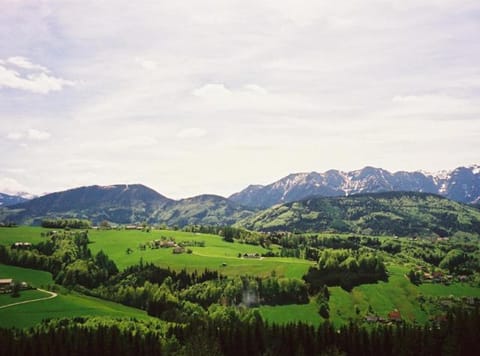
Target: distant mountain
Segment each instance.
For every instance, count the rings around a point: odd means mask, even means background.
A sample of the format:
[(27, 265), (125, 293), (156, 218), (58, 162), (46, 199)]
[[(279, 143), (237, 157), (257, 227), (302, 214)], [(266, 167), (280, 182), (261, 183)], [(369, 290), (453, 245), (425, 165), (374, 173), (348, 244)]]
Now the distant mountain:
[(115, 223), (126, 224), (146, 221), (150, 223), (165, 223), (171, 226), (175, 225), (182, 226), (189, 224), (218, 225), (229, 225), (252, 214), (252, 210), (245, 209), (223, 197), (208, 195), (203, 195), (177, 201), (170, 199), (143, 185), (137, 184), (129, 185), (122, 184), (107, 186), (90, 186), (77, 188), (45, 195), (38, 198), (2, 209), (0, 213), (0, 220), (6, 220), (24, 224), (39, 224), (44, 217), (72, 217), (89, 219), (95, 223), (105, 220)]
[(118, 185), (82, 187), (53, 193), (19, 204), (8, 207), (15, 211), (9, 218), (14, 221), (21, 223), (38, 223), (44, 217), (69, 217), (88, 218), (95, 222), (105, 220), (116, 222), (142, 221), (148, 219), (152, 212), (168, 204), (172, 201), (151, 189), (139, 184), (129, 185), (122, 184)]
[(363, 194), (346, 197), (319, 197), (274, 206), (238, 222), (237, 225), (253, 230), (270, 231), (284, 231), (315, 232), (329, 230), (357, 233), (399, 235), (430, 235), (449, 236), (459, 231), (480, 234), (480, 211), (472, 207), (432, 194), (408, 192), (386, 192), (373, 194)]
[(11, 195), (3, 193), (0, 193), (0, 206), (9, 206), (21, 203), (26, 201), (30, 199), (28, 199), (22, 196), (18, 195)]
[(414, 172), (401, 171), (393, 173), (380, 168), (368, 167), (356, 171), (346, 172), (331, 170), (321, 173), (314, 172), (291, 174), (271, 184), (264, 186), (250, 186), (238, 193), (233, 194), (229, 199), (239, 204), (250, 207), (263, 208), (270, 207), (277, 204), (301, 200), (309, 197), (320, 196), (330, 197), (339, 196), (346, 196), (354, 194), (396, 191), (408, 191), (438, 194), (453, 200), (465, 203), (475, 203), (480, 201), (480, 166), (476, 165), (468, 167), (460, 167), (450, 172), (428, 173), (418, 171)]
[(180, 200), (169, 205), (166, 209), (159, 209), (151, 217), (152, 221), (156, 221), (165, 223), (171, 226), (178, 225), (176, 226), (195, 225), (232, 225), (237, 221), (252, 215), (254, 211), (245, 208), (223, 197), (212, 195), (202, 195), (194, 197)]

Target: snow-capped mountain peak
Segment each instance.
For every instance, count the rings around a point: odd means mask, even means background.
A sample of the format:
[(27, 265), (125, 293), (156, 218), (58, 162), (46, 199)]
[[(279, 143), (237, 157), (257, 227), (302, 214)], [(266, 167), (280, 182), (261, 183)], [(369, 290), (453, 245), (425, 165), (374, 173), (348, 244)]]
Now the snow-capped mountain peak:
[(402, 171), (392, 173), (384, 169), (368, 166), (358, 170), (347, 172), (331, 170), (321, 173), (316, 172), (291, 174), (271, 184), (252, 190), (248, 188), (229, 197), (234, 201), (247, 206), (258, 207), (266, 207), (281, 203), (299, 200), (314, 196), (339, 196), (363, 193), (370, 193), (390, 191), (409, 191), (439, 194), (451, 199), (468, 203), (478, 200), (480, 196), (480, 165), (474, 165), (467, 167), (460, 167), (450, 171), (429, 172), (423, 171), (406, 172)]

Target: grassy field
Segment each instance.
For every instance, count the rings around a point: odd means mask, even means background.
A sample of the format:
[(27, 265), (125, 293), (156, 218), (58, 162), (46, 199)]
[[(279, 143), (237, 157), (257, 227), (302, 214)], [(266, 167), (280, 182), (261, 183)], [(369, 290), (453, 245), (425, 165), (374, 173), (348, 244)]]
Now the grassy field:
[(54, 283), (51, 274), (48, 272), (41, 271), (0, 264), (0, 278), (12, 278), (19, 281), (26, 282), (31, 286), (36, 288), (41, 287), (45, 287)]
[[(135, 230), (90, 230), (89, 237), (92, 243), (88, 246), (94, 254), (102, 250), (112, 258), (120, 269), (138, 263), (142, 258), (144, 262), (151, 262), (157, 265), (177, 270), (185, 268), (190, 271), (197, 270), (203, 271), (206, 267), (211, 270), (218, 270), (223, 274), (231, 276), (246, 274), (264, 276), (269, 275), (274, 271), (278, 277), (300, 278), (313, 263), (305, 260), (292, 258), (279, 258), (247, 259), (239, 258), (237, 254), (252, 253), (264, 253), (268, 250), (259, 246), (237, 243), (224, 242), (221, 237), (214, 235), (165, 230), (153, 230), (149, 233)], [(41, 231), (48, 231), (39, 227), (26, 227), (22, 226), (15, 228), (0, 228), (0, 244), (11, 244), (18, 241), (36, 243), (45, 239), (40, 237)], [(192, 254), (173, 254), (170, 248), (140, 250), (138, 246), (163, 237), (174, 238), (177, 243), (184, 241), (205, 241), (205, 247), (188, 247), (193, 251)], [(128, 248), (132, 249), (134, 253), (126, 254)]]
[[(46, 318), (53, 318), (83, 316), (91, 315), (96, 316), (129, 317), (133, 317), (139, 319), (147, 319), (151, 318), (144, 311), (137, 309), (128, 307), (115, 303), (74, 293), (60, 294), (55, 298), (47, 300), (0, 309), (0, 327), (15, 327), (22, 328), (32, 326)], [(53, 284), (50, 273), (35, 270), (9, 266), (0, 265), (0, 276), (4, 276), (29, 283), (36, 286)], [(49, 294), (34, 290), (22, 291), (20, 298), (13, 298), (9, 295), (0, 295), (0, 305), (4, 305), (21, 301), (35, 299), (47, 296)]]
[(271, 323), (277, 323), (279, 324), (293, 322), (304, 322), (318, 327), (323, 320), (318, 313), (318, 306), (313, 300), (308, 304), (297, 305), (295, 304), (291, 305), (271, 306), (262, 306), (258, 308), (263, 318)]
[[(263, 253), (267, 250), (259, 246), (225, 242), (219, 236), (166, 230), (155, 230), (148, 232), (125, 230), (90, 230), (89, 237), (92, 242), (89, 246), (93, 253), (103, 250), (122, 268), (143, 261), (174, 269), (201, 270), (218, 270), (223, 274), (232, 276), (245, 274), (262, 276), (269, 275), (274, 271), (280, 277), (301, 278), (313, 262), (292, 258), (281, 258), (245, 259), (237, 257), (239, 253)], [(409, 269), (394, 262), (388, 262), (389, 281), (362, 285), (348, 292), (338, 287), (329, 288), (331, 295), (329, 303), (330, 309), (330, 319), (337, 327), (351, 320), (362, 320), (366, 314), (373, 313), (385, 318), (390, 311), (398, 309), (405, 320), (422, 323), (428, 320), (429, 308), (423, 309), (418, 300), (419, 296), (471, 296), (480, 297), (480, 288), (475, 288), (466, 284), (456, 283), (449, 286), (434, 284), (413, 285), (405, 276)], [(27, 326), (46, 317), (82, 315), (107, 315), (147, 317), (142, 311), (124, 307), (120, 305), (78, 295), (61, 295), (56, 299), (6, 309), (0, 312), (0, 325), (10, 325)], [(318, 314), (318, 306), (312, 302), (305, 305), (263, 306), (258, 309), (267, 321), (280, 323), (304, 321), (317, 326), (322, 320)], [(0, 278), (13, 278), (25, 281), (37, 287), (53, 284), (50, 273), (8, 266), (0, 265)], [(192, 254), (173, 254), (171, 249), (147, 249), (143, 251), (139, 249), (139, 244), (144, 244), (162, 237), (173, 238), (177, 242), (197, 240), (205, 242), (205, 247), (191, 247)], [(9, 244), (19, 241), (36, 243), (45, 239), (39, 236), (45, 229), (34, 227), (21, 227), (17, 228), (0, 228), (0, 244)], [(134, 253), (126, 254), (128, 248), (132, 249)], [(0, 298), (0, 303), (7, 303)], [(7, 299), (12, 297), (2, 296)]]
[(35, 290), (25, 290), (20, 292), (20, 296), (15, 298), (13, 297), (9, 294), (0, 294), (0, 306), (2, 306), (14, 303), (43, 298), (49, 296), (49, 294), (41, 291)]
[(24, 226), (19, 227), (11, 228), (0, 227), (0, 244), (5, 245), (10, 245), (16, 242), (23, 242), (38, 243), (46, 239), (40, 236), (42, 231), (48, 231), (52, 229), (43, 229), (38, 227)]

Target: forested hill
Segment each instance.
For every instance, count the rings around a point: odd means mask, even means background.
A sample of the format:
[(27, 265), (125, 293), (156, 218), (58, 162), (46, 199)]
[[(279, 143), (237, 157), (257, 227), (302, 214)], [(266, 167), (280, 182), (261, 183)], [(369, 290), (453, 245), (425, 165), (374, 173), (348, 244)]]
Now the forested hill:
[(139, 223), (145, 221), (152, 224), (159, 224), (164, 223), (170, 226), (181, 226), (194, 224), (211, 225), (230, 225), (241, 219), (248, 217), (254, 212), (250, 209), (245, 209), (239, 205), (219, 196), (209, 195), (203, 195), (178, 201), (170, 199), (143, 185), (137, 184), (130, 185), (121, 184), (108, 186), (88, 186), (50, 194), (0, 210), (0, 221), (11, 221), (21, 224), (39, 224), (43, 218), (74, 218), (87, 219), (97, 224), (104, 220), (114, 223), (123, 224)]
[(297, 231), (302, 232), (332, 230), (343, 232), (348, 232), (374, 234), (386, 234), (403, 236), (408, 235), (432, 235), (449, 236), (459, 231), (480, 233), (480, 211), (469, 206), (446, 199), (436, 195), (422, 193), (400, 192), (387, 192), (389, 193), (365, 194), (344, 197), (328, 197), (307, 199), (302, 201), (278, 205), (258, 213), (239, 222), (238, 225), (249, 229), (267, 231)]

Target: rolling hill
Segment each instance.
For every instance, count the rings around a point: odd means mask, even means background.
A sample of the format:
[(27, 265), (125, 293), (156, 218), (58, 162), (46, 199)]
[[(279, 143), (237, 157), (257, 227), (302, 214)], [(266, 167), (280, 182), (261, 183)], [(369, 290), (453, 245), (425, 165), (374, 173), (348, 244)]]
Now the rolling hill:
[(237, 223), (237, 225), (250, 229), (265, 231), (296, 231), (303, 232), (333, 230), (344, 232), (375, 234), (385, 234), (405, 236), (436, 234), (440, 236), (449, 236), (458, 231), (480, 233), (480, 212), (472, 207), (432, 194), (408, 192), (388, 192), (373, 194), (363, 194), (346, 197), (330, 197), (312, 198), (301, 201), (278, 205), (260, 212)]

